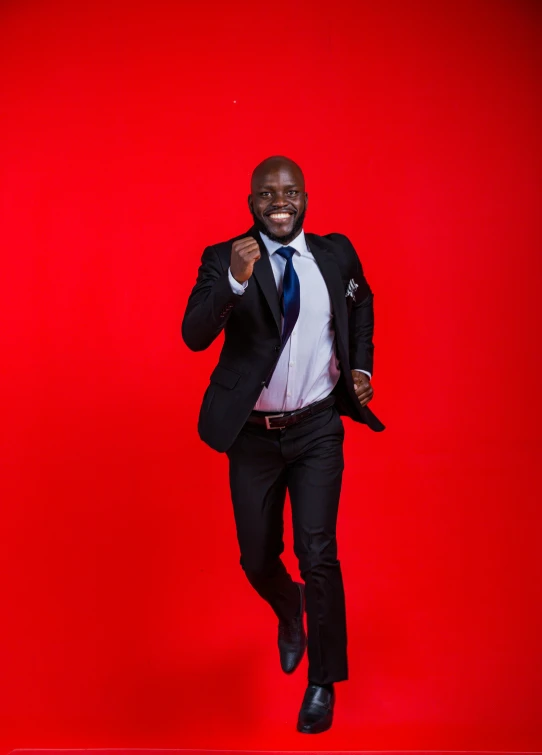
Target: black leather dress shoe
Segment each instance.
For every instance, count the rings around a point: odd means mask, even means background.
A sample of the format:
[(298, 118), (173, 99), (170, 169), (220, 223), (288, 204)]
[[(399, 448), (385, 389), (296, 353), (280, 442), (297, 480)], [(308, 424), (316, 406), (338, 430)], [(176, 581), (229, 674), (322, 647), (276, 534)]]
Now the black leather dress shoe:
[(297, 730), (302, 733), (309, 733), (314, 734), (323, 732), (327, 730), (331, 727), (333, 719), (333, 712), (335, 700), (335, 692), (314, 684), (309, 684), (304, 696), (298, 719)]
[(304, 613), (305, 609), (304, 586), (300, 583), (294, 583), (298, 586), (300, 594), (300, 602), (299, 611), (295, 618), (287, 622), (279, 621), (278, 632), (278, 643), (281, 667), (285, 673), (290, 674), (297, 668), (303, 656), (306, 647), (307, 641), (304, 625)]

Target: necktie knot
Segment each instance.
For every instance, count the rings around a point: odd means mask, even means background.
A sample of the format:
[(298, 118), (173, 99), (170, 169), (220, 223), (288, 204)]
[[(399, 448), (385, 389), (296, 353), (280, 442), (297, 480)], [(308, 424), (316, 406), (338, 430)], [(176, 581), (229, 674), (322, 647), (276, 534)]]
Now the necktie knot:
[(284, 247), (279, 247), (275, 252), (288, 261), (291, 260), (293, 255), (295, 251), (295, 249), (289, 246), (282, 246)]

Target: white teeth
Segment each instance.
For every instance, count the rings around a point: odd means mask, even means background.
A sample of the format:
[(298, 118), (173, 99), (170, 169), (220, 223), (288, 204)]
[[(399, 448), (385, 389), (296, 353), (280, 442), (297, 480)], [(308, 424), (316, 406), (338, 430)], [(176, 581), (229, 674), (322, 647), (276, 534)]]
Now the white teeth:
[(271, 214), (270, 217), (274, 219), (285, 219), (290, 217), (289, 213), (274, 213), (276, 214)]

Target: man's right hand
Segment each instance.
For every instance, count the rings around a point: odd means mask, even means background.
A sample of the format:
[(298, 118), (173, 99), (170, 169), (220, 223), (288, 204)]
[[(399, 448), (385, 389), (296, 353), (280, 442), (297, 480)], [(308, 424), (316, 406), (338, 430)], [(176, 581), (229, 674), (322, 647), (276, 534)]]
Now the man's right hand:
[(261, 256), (257, 241), (252, 237), (245, 237), (234, 242), (232, 246), (231, 260), (230, 267), (233, 278), (240, 283), (244, 283), (252, 276), (254, 264)]

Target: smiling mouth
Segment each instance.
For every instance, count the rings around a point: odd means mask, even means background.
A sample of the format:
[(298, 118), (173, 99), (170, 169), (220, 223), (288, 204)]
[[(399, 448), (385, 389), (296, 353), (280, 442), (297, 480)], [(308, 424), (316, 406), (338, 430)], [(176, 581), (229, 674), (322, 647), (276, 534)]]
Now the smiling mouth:
[(275, 222), (284, 222), (290, 219), (293, 215), (293, 213), (285, 212), (277, 212), (275, 213), (270, 213), (267, 217)]

